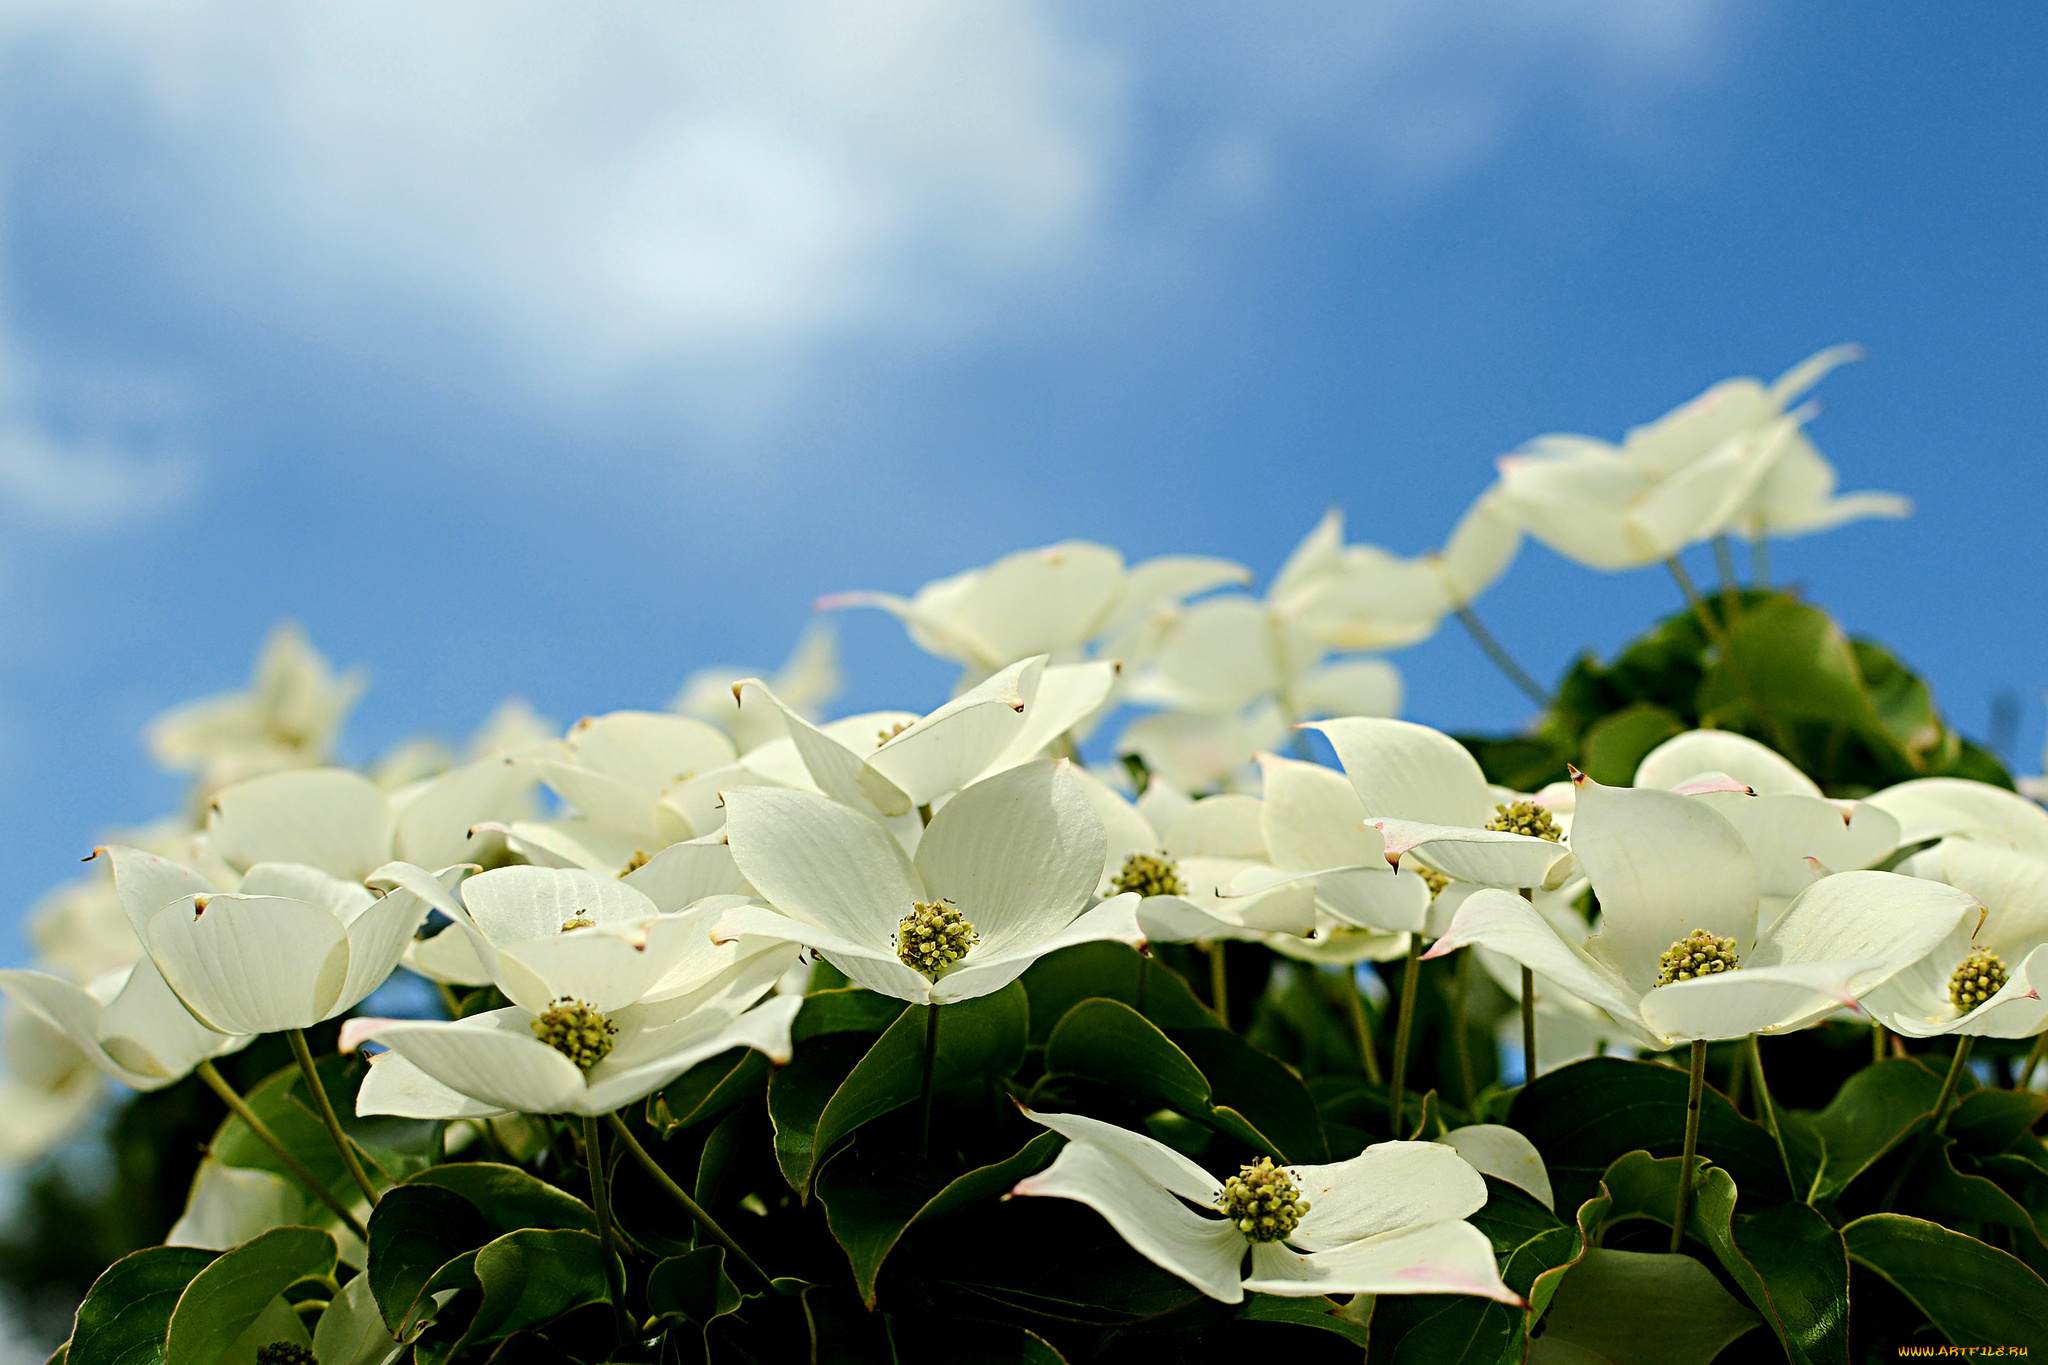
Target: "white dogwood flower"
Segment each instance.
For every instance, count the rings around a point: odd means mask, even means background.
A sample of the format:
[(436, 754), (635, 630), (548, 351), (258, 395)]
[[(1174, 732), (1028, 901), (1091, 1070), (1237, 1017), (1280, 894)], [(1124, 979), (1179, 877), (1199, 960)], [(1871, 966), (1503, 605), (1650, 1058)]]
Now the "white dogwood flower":
[(1773, 923), (1760, 924), (1757, 868), (1739, 830), (1706, 802), (1671, 791), (1604, 787), (1580, 775), (1572, 848), (1601, 905), (1598, 933), (1583, 940), (1512, 892), (1486, 888), (1470, 895), (1428, 957), (1474, 943), (1501, 953), (1608, 1014), (1647, 1047), (1662, 1050), (1687, 1040), (1731, 1038), (1796, 1029), (1860, 998), (1928, 954), (1977, 904), (1970, 896), (1951, 887), (1890, 873), (1861, 871), (1829, 875), (1807, 887)]
[(337, 676), (326, 658), (310, 646), (296, 626), (288, 624), (277, 627), (265, 643), (248, 689), (191, 702), (163, 714), (152, 722), (146, 735), (152, 755), (166, 767), (195, 774), (200, 795), (221, 786), (272, 771), (321, 765), (329, 761), (336, 735), (366, 683), (360, 669)]
[(1464, 1220), (1487, 1202), (1481, 1174), (1451, 1147), (1435, 1143), (1394, 1142), (1375, 1145), (1349, 1161), (1320, 1165), (1276, 1165), (1265, 1158), (1222, 1180), (1177, 1151), (1148, 1136), (1079, 1115), (1025, 1112), (1025, 1116), (1069, 1139), (1050, 1167), (1013, 1187), (1012, 1195), (1070, 1198), (1098, 1211), (1135, 1251), (1219, 1301), (1237, 1304), (1249, 1293), (1295, 1296), (1422, 1293), (1474, 1294), (1517, 1305), (1520, 1301), (1501, 1281), (1488, 1237)]
[(1008, 555), (989, 565), (925, 584), (910, 600), (887, 593), (862, 591), (833, 594), (817, 601), (819, 611), (863, 606), (884, 609), (903, 622), (915, 643), (929, 653), (959, 662), (969, 683), (1036, 654), (1063, 664), (1081, 659), (1086, 646), (1155, 608), (1225, 584), (1249, 582), (1249, 571), (1230, 561), (1192, 556), (1163, 556), (1128, 567), (1118, 551), (1092, 542), (1070, 541)]
[[(670, 705), (672, 711), (699, 719), (727, 731), (742, 755), (786, 733), (777, 716), (744, 709), (736, 703), (731, 690), (736, 683), (756, 676), (756, 669), (725, 666), (699, 669), (691, 673)], [(768, 684), (789, 711), (815, 723), (820, 709), (838, 693), (842, 684), (836, 637), (828, 623), (819, 621), (806, 630), (790, 657)]]
[(963, 790), (937, 812), (911, 857), (881, 824), (844, 803), (803, 791), (750, 786), (728, 792), (727, 838), (739, 869), (770, 905), (729, 909), (717, 925), (719, 938), (755, 935), (806, 945), (862, 986), (915, 1003), (945, 1003), (984, 995), (1006, 986), (1038, 958), (1068, 944), (1105, 939), (1142, 945), (1135, 894), (1119, 895), (1090, 908), (1105, 865), (1105, 829), (1067, 761), (1039, 761), (1008, 769)]

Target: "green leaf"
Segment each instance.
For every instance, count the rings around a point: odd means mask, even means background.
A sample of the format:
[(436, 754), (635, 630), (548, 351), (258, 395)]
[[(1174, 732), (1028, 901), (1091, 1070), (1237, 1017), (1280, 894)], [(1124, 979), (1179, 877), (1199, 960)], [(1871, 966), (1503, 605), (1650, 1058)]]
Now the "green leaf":
[[(1085, 1077), (1126, 1095), (1169, 1107), (1222, 1133), (1286, 1162), (1299, 1159), (1234, 1108), (1212, 1104), (1210, 1083), (1186, 1052), (1134, 1009), (1112, 1000), (1090, 999), (1067, 1011), (1048, 1043), (1044, 1060), (1048, 1074)], [(1321, 1136), (1319, 1118), (1312, 1129), (1301, 1125), (1294, 1130), (1295, 1141), (1308, 1142)]]
[(1144, 1016), (1165, 1029), (1221, 1029), (1221, 1023), (1195, 996), (1185, 981), (1162, 963), (1143, 957), (1124, 943), (1094, 942), (1070, 946), (1039, 959), (1021, 978), (1031, 1002), (1031, 1043), (1043, 1044), (1069, 1010), (1087, 998), (1111, 999), (1137, 1009), (1141, 978), (1144, 986)]
[[(922, 1092), (927, 1026), (932, 1006), (911, 1006), (883, 1032), (831, 1096), (820, 1113), (798, 1189), (807, 1189), (832, 1147), (863, 1124), (919, 1099)], [(1023, 1060), (1028, 1032), (1028, 1000), (1022, 984), (1014, 982), (999, 992), (939, 1007), (937, 1052), (932, 1081), (934, 1090), (958, 1080), (987, 1075), (1008, 1076)]]
[(1370, 1339), (1370, 1325), (1343, 1316), (1344, 1308), (1325, 1296), (1301, 1297), (1255, 1294), (1247, 1296), (1235, 1315), (1238, 1321), (1280, 1322), (1309, 1327), (1338, 1334), (1356, 1346), (1365, 1347)]
[(544, 1324), (587, 1304), (610, 1302), (610, 1290), (600, 1238), (584, 1231), (523, 1229), (493, 1240), (475, 1254), (474, 1274), (483, 1291), (482, 1300), (456, 1351)]
[(503, 1233), (525, 1228), (596, 1230), (595, 1214), (583, 1201), (515, 1167), (486, 1162), (462, 1162), (433, 1167), (412, 1177), (406, 1184), (438, 1186), (461, 1196), (482, 1213), (494, 1232)]
[(724, 1269), (724, 1247), (708, 1246), (659, 1262), (648, 1275), (645, 1292), (648, 1309), (655, 1314), (676, 1317), (706, 1328), (715, 1318), (737, 1312), (744, 1298)]
[(768, 1109), (774, 1132), (775, 1155), (784, 1178), (800, 1196), (807, 1198), (817, 1126), (826, 1105), (874, 1043), (866, 1034), (830, 1034), (812, 1040), (796, 1049), (793, 1059), (773, 1073), (768, 1090)]
[(766, 1055), (750, 1047), (730, 1050), (699, 1064), (649, 1099), (646, 1109), (647, 1121), (664, 1139), (675, 1132), (719, 1116), (765, 1090), (774, 1067)]
[(850, 986), (814, 991), (807, 995), (792, 1026), (792, 1040), (799, 1043), (813, 1037), (836, 1032), (880, 1033), (897, 1020), (908, 1006), (905, 1001), (863, 988)]
[(1897, 1288), (1956, 1346), (2025, 1346), (2030, 1353), (2048, 1351), (2048, 1283), (2017, 1259), (1967, 1235), (1915, 1218), (1883, 1212), (1855, 1220), (1841, 1230), (1850, 1256)]
[(1731, 1297), (1708, 1268), (1689, 1255), (1610, 1250), (1593, 1247), (1564, 1277), (1543, 1318), (1543, 1339), (1578, 1348), (1592, 1358), (1613, 1361), (1656, 1361), (1663, 1365), (1708, 1365), (1728, 1345), (1758, 1324), (1758, 1316)]
[(1041, 1336), (1020, 1326), (986, 1319), (952, 1320), (916, 1316), (893, 1318), (889, 1324), (889, 1335), (896, 1359), (904, 1365), (1067, 1365), (1067, 1358)]
[(1241, 1113), (1257, 1130), (1268, 1135), (1293, 1162), (1321, 1163), (1330, 1160), (1328, 1145), (1314, 1100), (1299, 1077), (1282, 1063), (1228, 1031), (1218, 1028), (1174, 1031), (1169, 1037), (1196, 1065), (1209, 1083), (1212, 1103)]
[(84, 1365), (155, 1365), (163, 1360), (166, 1333), (177, 1300), (192, 1280), (217, 1258), (216, 1252), (196, 1248), (161, 1246), (137, 1251), (114, 1262), (94, 1282), (79, 1307), (66, 1361)]
[(2031, 1130), (2048, 1110), (2048, 1093), (1984, 1088), (1965, 1095), (1950, 1115), (1946, 1131), (1968, 1151), (1987, 1154), (2002, 1152)]
[[(1687, 1072), (1655, 1062), (1592, 1057), (1545, 1074), (1516, 1094), (1507, 1122), (1527, 1135), (1545, 1159), (1561, 1207), (1572, 1207), (1594, 1196), (1601, 1173), (1618, 1158), (1635, 1149), (1662, 1156), (1677, 1156), (1683, 1145), (1689, 1084)], [(1775, 1142), (1763, 1127), (1741, 1116), (1723, 1095), (1709, 1086), (1703, 1096), (1698, 1150), (1728, 1171), (1738, 1186), (1754, 1198), (1778, 1202), (1791, 1197)]]
[(1569, 1263), (1579, 1250), (1578, 1234), (1523, 1189), (1491, 1176), (1484, 1176), (1488, 1202), (1467, 1220), (1487, 1235), (1502, 1266), (1503, 1281), (1526, 1300), (1540, 1273)]
[(1643, 758), (1661, 742), (1684, 731), (1687, 727), (1671, 710), (1651, 702), (1638, 702), (1607, 715), (1590, 725), (1581, 739), (1581, 769), (1595, 781), (1616, 786), (1633, 785), (1635, 773)]
[(1913, 1059), (1895, 1058), (1860, 1068), (1845, 1081), (1827, 1106), (1812, 1118), (1813, 1129), (1825, 1142), (1826, 1163), (1816, 1195), (1819, 1200), (1832, 1199), (1912, 1133), (1918, 1120), (1930, 1113), (1941, 1091), (1942, 1079)]
[(1380, 1295), (1374, 1304), (1370, 1326), (1369, 1365), (1503, 1365), (1521, 1360), (1525, 1338), (1522, 1313), (1506, 1305), (1471, 1295)]
[[(2043, 1245), (2033, 1214), (2003, 1187), (1973, 1170), (1960, 1170), (1956, 1163), (1956, 1143), (1946, 1138), (1937, 1145), (1930, 1143), (1913, 1167), (1901, 1189), (1898, 1203), (1910, 1209), (1937, 1216), (1947, 1222), (1973, 1222), (2013, 1228), (2014, 1246), (2024, 1259), (2035, 1265), (2048, 1264), (2048, 1246)], [(1963, 1161), (1973, 1167), (1977, 1164), (1965, 1155)]]
[(333, 1236), (322, 1229), (288, 1226), (275, 1228), (223, 1253), (193, 1279), (179, 1299), (171, 1317), (166, 1340), (165, 1365), (217, 1365), (226, 1353), (290, 1284), (309, 1277), (331, 1275), (337, 1261), (337, 1248)]
[(1018, 1181), (1046, 1166), (1063, 1143), (1058, 1134), (1044, 1130), (1007, 1160), (975, 1169), (947, 1182), (938, 1179), (929, 1163), (904, 1160), (902, 1152), (873, 1152), (857, 1143), (830, 1160), (818, 1177), (817, 1192), (834, 1235), (849, 1258), (860, 1298), (871, 1309), (876, 1301), (875, 1285), (884, 1261), (910, 1226), (1007, 1193)]
[(491, 1226), (474, 1203), (444, 1186), (417, 1181), (388, 1190), (370, 1217), (366, 1276), (382, 1317), (394, 1335), (399, 1332), (412, 1314), (421, 1291), (439, 1268), (463, 1252), (481, 1247), (494, 1236)]

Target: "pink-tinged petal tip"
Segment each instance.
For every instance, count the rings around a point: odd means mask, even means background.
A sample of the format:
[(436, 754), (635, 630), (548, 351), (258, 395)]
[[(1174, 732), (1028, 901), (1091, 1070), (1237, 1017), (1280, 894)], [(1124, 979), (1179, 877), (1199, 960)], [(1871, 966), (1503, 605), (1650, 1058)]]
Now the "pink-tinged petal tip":
[(337, 1053), (346, 1054), (354, 1051), (366, 1042), (371, 1041), (379, 1030), (387, 1025), (402, 1021), (381, 1017), (356, 1016), (344, 1021), (340, 1031), (337, 1046)]
[(1738, 793), (1754, 797), (1756, 793), (1753, 788), (1725, 775), (1718, 775), (1711, 778), (1684, 784), (1674, 789), (1676, 794), (1688, 796), (1712, 793)]
[(1457, 940), (1448, 935), (1437, 940), (1427, 951), (1420, 955), (1422, 960), (1429, 960), (1445, 956), (1461, 947), (1465, 946), (1463, 940)]

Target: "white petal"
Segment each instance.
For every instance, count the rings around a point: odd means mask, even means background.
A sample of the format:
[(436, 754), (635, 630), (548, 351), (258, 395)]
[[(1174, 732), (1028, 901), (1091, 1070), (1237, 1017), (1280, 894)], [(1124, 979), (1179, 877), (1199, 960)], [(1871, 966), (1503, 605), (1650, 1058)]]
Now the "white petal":
[(584, 870), (515, 866), (499, 868), (471, 877), (461, 884), (461, 896), (471, 921), (492, 942), (500, 946), (559, 935), (564, 925), (580, 918), (600, 926), (636, 924), (658, 913), (655, 904), (636, 888), (614, 877)]
[(1860, 996), (1927, 955), (1967, 918), (1973, 928), (1978, 904), (1969, 892), (1922, 879), (1884, 872), (1858, 871), (1827, 876), (1803, 892), (1757, 946), (1752, 961), (1758, 966), (1874, 959), (1883, 965), (1855, 976), (1852, 993)]
[(931, 981), (901, 961), (894, 945), (895, 928), (890, 929), (891, 943), (878, 947), (844, 937), (827, 928), (761, 906), (741, 906), (723, 912), (713, 933), (721, 943), (747, 936), (770, 937), (811, 947), (858, 984), (887, 995), (919, 1004), (931, 998)]
[(1287, 693), (1297, 714), (1304, 716), (1394, 716), (1402, 709), (1404, 690), (1401, 672), (1392, 665), (1377, 659), (1339, 661), (1314, 668), (1296, 680)]
[(1393, 719), (1362, 717), (1319, 722), (1306, 727), (1319, 730), (1330, 740), (1367, 814), (1453, 826), (1482, 827), (1494, 813), (1484, 775), (1468, 751), (1454, 739), (1428, 727)]
[(1890, 812), (1902, 826), (1899, 841), (1902, 846), (1954, 835), (2003, 844), (2008, 847), (2048, 858), (2048, 811), (2016, 793), (1971, 780), (1952, 778), (1914, 779), (1869, 796), (1868, 803)]
[(471, 837), (472, 828), (483, 822), (518, 819), (530, 813), (532, 790), (540, 774), (533, 766), (495, 758), (450, 770), (391, 800), (395, 815), (394, 856), (401, 860), (434, 868), (477, 860), (484, 849), (483, 839)]
[(1531, 1141), (1515, 1129), (1500, 1124), (1475, 1124), (1448, 1130), (1441, 1140), (1478, 1171), (1519, 1187), (1548, 1208), (1554, 1208), (1553, 1190), (1543, 1159)]
[(1141, 948), (1146, 940), (1138, 919), (1139, 896), (1127, 892), (1088, 910), (1048, 937), (1016, 941), (1008, 949), (985, 950), (978, 945), (960, 964), (933, 983), (929, 998), (942, 1003), (977, 997), (1003, 988), (1041, 957), (1065, 947), (1084, 942), (1114, 941)]
[(1633, 502), (1648, 490), (1651, 480), (1615, 448), (1583, 438), (1553, 437), (1531, 442), (1530, 452), (1498, 459), (1502, 505), (1531, 534), (1560, 554), (1591, 567), (1608, 570), (1631, 568), (1664, 557), (1629, 534), (1625, 517)]
[(1454, 604), (1473, 603), (1511, 565), (1521, 546), (1522, 530), (1505, 507), (1497, 487), (1491, 487), (1475, 500), (1457, 523), (1440, 554), (1440, 567)]
[(1978, 1036), (2009, 1038), (2031, 1038), (2048, 1029), (2048, 1002), (2040, 994), (2041, 987), (2048, 986), (2048, 946), (2035, 947), (2010, 973), (2008, 983), (1993, 998), (1952, 1025), (1953, 1032)]
[[(878, 813), (900, 813), (915, 807), (906, 794), (890, 790), (885, 777), (865, 768), (865, 749), (858, 752), (842, 739), (814, 725), (782, 704), (764, 684), (750, 678), (734, 686), (742, 695), (758, 689), (783, 712), (791, 742), (811, 780), (823, 794), (856, 810), (877, 809)], [(879, 794), (890, 810), (881, 812), (874, 804), (874, 794)]]
[(1263, 832), (1263, 811), (1260, 799), (1244, 794), (1228, 793), (1195, 800), (1182, 808), (1163, 832), (1162, 847), (1175, 858), (1212, 857), (1265, 860), (1267, 853)]
[(1097, 896), (1112, 895), (1112, 884), (1131, 855), (1155, 853), (1161, 846), (1152, 827), (1135, 806), (1086, 769), (1075, 767), (1070, 774), (1104, 825), (1106, 842), (1103, 874), (1096, 888)]
[(780, 1065), (792, 1055), (790, 1030), (802, 996), (779, 996), (748, 1012), (722, 1029), (704, 1034), (661, 1057), (641, 1062), (628, 1070), (608, 1071), (609, 1059), (590, 1072), (587, 1091), (573, 1102), (572, 1111), (597, 1117), (644, 1098), (700, 1062), (735, 1047), (746, 1046), (762, 1052)]
[(1035, 761), (982, 781), (960, 793), (937, 814), (920, 842), (915, 864), (929, 895), (951, 901), (979, 932), (978, 954), (997, 958), (1038, 943), (1070, 924), (1097, 886), (1107, 837), (1082, 788), (1064, 763)]
[(1106, 627), (1125, 584), (1122, 555), (1107, 547), (1083, 541), (1069, 541), (1039, 549), (1016, 552), (989, 565), (958, 599), (951, 614), (958, 628), (975, 641), (989, 668), (999, 668), (1020, 659), (1070, 650)]
[(1972, 922), (1973, 943), (2012, 958), (2025, 954), (2048, 938), (2048, 861), (1991, 844), (1956, 838), (1944, 840), (1935, 851), (1941, 880), (1969, 895), (1990, 910), (1981, 927)]
[(1099, 1212), (1135, 1251), (1219, 1301), (1234, 1303), (1242, 1300), (1240, 1268), (1248, 1240), (1222, 1217), (1207, 1217), (1195, 1212), (1120, 1156), (1093, 1142), (1069, 1142), (1049, 1168), (1017, 1184), (1013, 1194), (1067, 1198), (1087, 1205)]
[(157, 911), (176, 900), (220, 890), (196, 870), (181, 863), (126, 846), (110, 845), (95, 851), (107, 855), (117, 896), (139, 943), (144, 941), (147, 924)]
[(731, 764), (738, 755), (729, 737), (701, 719), (667, 713), (622, 711), (579, 721), (565, 737), (578, 765), (609, 775), (654, 796), (687, 777)]
[(1600, 952), (1638, 992), (1653, 986), (1661, 954), (1693, 931), (1702, 928), (1746, 946), (1756, 938), (1757, 873), (1742, 837), (1730, 823), (1699, 800), (1657, 790), (1606, 787), (1581, 776), (1571, 846), (1598, 896), (1601, 909)]
[(1838, 1008), (1854, 1005), (1856, 980), (1884, 968), (1881, 958), (1865, 958), (1749, 968), (1654, 988), (1643, 999), (1640, 1013), (1645, 1024), (1668, 1044), (1695, 1039), (1718, 1040), (1785, 1031), (1811, 1023)]
[[(886, 815), (903, 815), (915, 806), (931, 804), (973, 782), (1027, 727), (1027, 706), (1036, 696), (1046, 660), (1037, 656), (1008, 667), (889, 739), (867, 758), (867, 767), (859, 779), (870, 801)], [(878, 786), (872, 779), (878, 773), (883, 780)]]
[(1555, 865), (1572, 855), (1561, 843), (1506, 831), (1433, 825), (1420, 822), (1379, 818), (1372, 822), (1384, 837), (1389, 856), (1415, 850), (1421, 861), (1456, 880), (1504, 888), (1540, 887), (1546, 884)]
[(1311, 1208), (1289, 1241), (1307, 1251), (1325, 1250), (1414, 1225), (1463, 1218), (1483, 1206), (1487, 1198), (1483, 1177), (1451, 1147), (1431, 1142), (1387, 1142), (1374, 1145), (1355, 1157), (1335, 1164), (1287, 1167)]
[(620, 881), (645, 896), (662, 912), (676, 911), (712, 895), (749, 894), (752, 889), (739, 872), (729, 846), (722, 839), (711, 842), (684, 842), (670, 845)]
[(1216, 1207), (1222, 1195), (1222, 1182), (1188, 1156), (1146, 1135), (1111, 1123), (1077, 1114), (1044, 1112), (1028, 1109), (1021, 1110), (1025, 1118), (1060, 1133), (1074, 1143), (1085, 1143), (1104, 1148), (1136, 1169), (1147, 1180), (1202, 1207)]
[(1168, 555), (1151, 558), (1130, 567), (1123, 577), (1115, 603), (1105, 615), (1105, 626), (1112, 626), (1166, 603), (1175, 602), (1226, 584), (1247, 585), (1253, 575), (1242, 565), (1216, 557)]
[(429, 938), (414, 940), (407, 945), (401, 959), (401, 964), (416, 974), (438, 983), (474, 987), (490, 984), (491, 976), (474, 946), (471, 934), (459, 925), (451, 925)]
[(247, 1035), (224, 1035), (205, 1026), (175, 996), (150, 958), (136, 962), (120, 991), (98, 1016), (97, 1035), (108, 1056), (124, 1068), (162, 1081), (181, 1078), (201, 1061), (238, 1049), (248, 1041)]
[(1268, 857), (1276, 868), (1296, 870), (1369, 865), (1385, 861), (1385, 843), (1378, 831), (1366, 825), (1364, 805), (1343, 775), (1321, 765), (1263, 753), (1259, 758), (1263, 780), (1263, 800), (1260, 805), (1261, 837)]
[(1253, 1247), (1252, 1275), (1243, 1282), (1246, 1291), (1287, 1296), (1342, 1294), (1444, 1293), (1477, 1295), (1512, 1304), (1521, 1301), (1501, 1282), (1489, 1239), (1469, 1222), (1453, 1221), (1417, 1226), (1305, 1256), (1277, 1243)]
[(543, 779), (587, 824), (615, 832), (616, 836), (639, 845), (664, 843), (654, 814), (657, 794), (601, 771), (566, 762), (548, 761), (536, 765)]
[(1119, 666), (1111, 660), (1046, 667), (1026, 711), (1022, 729), (998, 756), (976, 776), (981, 778), (1037, 757), (1063, 735), (1089, 721), (1108, 698), (1116, 682)]
[(391, 858), (394, 822), (387, 797), (365, 778), (347, 770), (330, 768), (281, 772), (228, 786), (214, 796), (207, 824), (215, 847), (227, 861), (244, 868), (260, 862), (304, 863), (346, 880), (358, 880)]
[(145, 1091), (160, 1088), (179, 1077), (155, 1074), (155, 1066), (138, 1069), (122, 1065), (105, 1051), (98, 1038), (98, 1026), (103, 1007), (99, 1001), (75, 984), (51, 974), (23, 969), (0, 969), (0, 986), (15, 1002), (62, 1034), (102, 1072), (134, 1088)]
[(893, 959), (898, 928), (914, 903), (931, 899), (915, 868), (894, 838), (879, 823), (830, 798), (804, 792), (769, 788), (741, 788), (728, 793), (727, 837), (739, 871), (774, 907), (873, 952)]
[(1896, 849), (1898, 824), (1890, 814), (1866, 802), (1856, 803), (1849, 812), (1833, 801), (1799, 795), (1755, 796), (1717, 793), (1696, 797), (1727, 819), (1742, 836), (1756, 866), (1761, 895), (1794, 897), (1817, 878), (1813, 863), (1838, 871), (1858, 870), (1883, 860)]
[[(1618, 1021), (1636, 1021), (1639, 992), (1611, 968), (1562, 935), (1556, 926), (1517, 894), (1497, 889), (1484, 889), (1470, 895), (1459, 908), (1444, 936), (1431, 948), (1429, 956), (1441, 956), (1468, 944), (1478, 944), (1515, 960), (1584, 1001), (1605, 1010)], [(1655, 960), (1649, 979), (1655, 980)]]
[(319, 1023), (336, 1011), (349, 966), (349, 937), (334, 915), (297, 900), (223, 894), (175, 902), (157, 913), (148, 926), (148, 947), (165, 978), (186, 1006), (218, 1032), (241, 1034), (273, 1032)]
[(1634, 787), (1673, 790), (1696, 775), (1709, 772), (1725, 773), (1748, 786), (1759, 796), (1786, 795), (1822, 796), (1819, 786), (1773, 749), (1745, 736), (1722, 730), (1693, 730), (1668, 739), (1649, 752), (1640, 763), (1633, 780)]
[(378, 1030), (375, 1040), (416, 1065), (425, 1074), (463, 1096), (508, 1110), (538, 1114), (565, 1113), (585, 1089), (584, 1075), (569, 1059), (532, 1035), (529, 1013), (515, 1008), (494, 1011), (453, 1022), (400, 1022)]
[(509, 1000), (538, 1015), (562, 997), (579, 1000), (606, 1014), (640, 1000), (693, 945), (705, 942), (704, 926), (665, 916), (653, 916), (637, 924), (615, 924), (555, 933), (499, 946), (493, 976)]
[(493, 1117), (513, 1111), (471, 1098), (438, 1081), (395, 1050), (371, 1055), (368, 1072), (357, 1091), (356, 1112), (358, 1116), (389, 1115), (419, 1119), (447, 1119)]

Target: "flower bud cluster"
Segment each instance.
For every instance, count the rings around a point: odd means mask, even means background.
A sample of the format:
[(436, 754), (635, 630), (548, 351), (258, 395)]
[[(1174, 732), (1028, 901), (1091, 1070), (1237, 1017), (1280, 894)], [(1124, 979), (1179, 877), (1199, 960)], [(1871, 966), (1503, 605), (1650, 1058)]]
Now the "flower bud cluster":
[(1257, 1242), (1274, 1242), (1283, 1240), (1293, 1232), (1310, 1209), (1308, 1201), (1300, 1198), (1293, 1180), (1285, 1169), (1274, 1166), (1270, 1158), (1261, 1157), (1257, 1162), (1242, 1166), (1239, 1173), (1225, 1182), (1220, 1206), (1228, 1219), (1248, 1238)]

